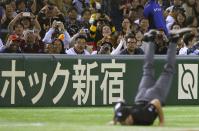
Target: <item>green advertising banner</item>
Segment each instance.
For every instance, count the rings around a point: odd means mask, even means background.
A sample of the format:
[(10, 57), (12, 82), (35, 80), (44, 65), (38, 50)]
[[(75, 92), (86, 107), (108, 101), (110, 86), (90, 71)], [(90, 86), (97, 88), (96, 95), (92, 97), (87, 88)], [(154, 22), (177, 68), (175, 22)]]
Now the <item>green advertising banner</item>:
[[(77, 56), (55, 55), (48, 55), (8, 54), (0, 54), (0, 107), (56, 107), (79, 106), (105, 106), (114, 104), (119, 99), (125, 99), (129, 104), (133, 103), (142, 74), (143, 56), (118, 56), (114, 57), (108, 56)], [(167, 104), (172, 105), (196, 105), (199, 103), (198, 96), (198, 63), (199, 59), (197, 57), (191, 59), (177, 58), (176, 71), (170, 93), (167, 100)], [(156, 77), (158, 78), (163, 68), (165, 61), (165, 56), (157, 56), (155, 62)]]

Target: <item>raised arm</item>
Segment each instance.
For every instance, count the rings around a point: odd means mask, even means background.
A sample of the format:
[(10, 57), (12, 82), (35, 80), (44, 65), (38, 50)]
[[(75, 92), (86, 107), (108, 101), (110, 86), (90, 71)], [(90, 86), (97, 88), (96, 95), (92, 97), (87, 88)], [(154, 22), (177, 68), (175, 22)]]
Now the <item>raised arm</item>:
[(160, 101), (157, 99), (155, 99), (150, 102), (150, 103), (154, 105), (156, 107), (159, 119), (159, 126), (163, 126), (164, 124), (164, 115)]
[(19, 22), (19, 19), (23, 17), (22, 14), (24, 13), (20, 13), (9, 23), (8, 28), (10, 32), (13, 32), (13, 27), (18, 20)]

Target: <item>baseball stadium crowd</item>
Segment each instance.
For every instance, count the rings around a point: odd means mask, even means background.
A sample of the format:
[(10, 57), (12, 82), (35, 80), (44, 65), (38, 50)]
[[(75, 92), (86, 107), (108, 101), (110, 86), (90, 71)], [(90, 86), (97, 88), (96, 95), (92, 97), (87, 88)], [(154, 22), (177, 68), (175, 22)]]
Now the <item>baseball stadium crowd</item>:
[[(199, 55), (199, 31), (198, 27), (199, 23), (199, 0), (0, 0), (0, 53), (34, 53), (57, 54), (75, 55), (79, 54), (84, 55), (96, 55), (100, 54), (113, 55), (141, 55), (145, 53), (145, 42), (143, 42), (144, 34), (151, 29), (155, 29), (159, 32), (155, 40), (155, 54), (166, 54), (169, 41), (169, 32), (172, 30), (177, 30), (181, 28), (193, 28), (193, 32), (184, 34), (176, 43), (177, 47), (176, 53), (179, 55)], [(157, 8), (153, 8), (155, 6), (147, 7), (155, 3)], [(162, 15), (163, 21), (160, 19), (159, 15)], [(157, 26), (162, 23), (165, 26)], [(151, 7), (153, 11), (149, 12)]]

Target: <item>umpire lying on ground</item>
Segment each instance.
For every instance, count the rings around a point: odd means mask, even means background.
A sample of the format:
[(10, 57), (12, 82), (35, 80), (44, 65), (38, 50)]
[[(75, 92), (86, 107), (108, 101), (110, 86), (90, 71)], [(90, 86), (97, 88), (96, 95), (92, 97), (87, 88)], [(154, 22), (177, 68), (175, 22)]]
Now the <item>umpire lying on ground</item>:
[(113, 123), (114, 121), (114, 124), (120, 123), (122, 125), (152, 125), (157, 117), (159, 118), (159, 124), (160, 126), (164, 125), (164, 117), (162, 107), (165, 103), (166, 98), (171, 86), (172, 81), (175, 68), (176, 56), (176, 44), (179, 37), (179, 34), (181, 34), (185, 32), (191, 31), (191, 29), (180, 29), (182, 30), (178, 30), (171, 32), (170, 41), (168, 48), (166, 60), (163, 71), (157, 81), (155, 81), (154, 72), (154, 42), (155, 38), (157, 35), (157, 31), (151, 31), (145, 35), (144, 41), (147, 42), (147, 49), (145, 53), (145, 59), (143, 67), (143, 74), (138, 90), (137, 94), (135, 98), (135, 104), (132, 106), (128, 106), (123, 102), (119, 102), (115, 105)]

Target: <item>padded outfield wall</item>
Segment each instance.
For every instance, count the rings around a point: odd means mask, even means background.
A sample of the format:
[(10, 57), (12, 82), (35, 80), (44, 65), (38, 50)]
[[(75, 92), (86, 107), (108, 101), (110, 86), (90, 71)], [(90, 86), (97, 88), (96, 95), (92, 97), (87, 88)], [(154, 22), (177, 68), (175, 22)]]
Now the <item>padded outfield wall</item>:
[[(142, 74), (143, 56), (81, 56), (51, 55), (13, 54), (0, 54), (0, 107), (58, 107), (81, 106), (105, 106), (114, 104), (119, 99), (125, 99), (129, 104), (133, 103), (133, 99), (135, 96)], [(199, 58), (191, 56), (192, 57), (177, 57), (176, 70), (171, 89), (167, 101), (167, 105), (199, 105), (198, 90), (198, 83), (199, 75), (198, 77)], [(165, 61), (165, 56), (155, 56), (156, 79), (159, 76), (163, 68)]]

